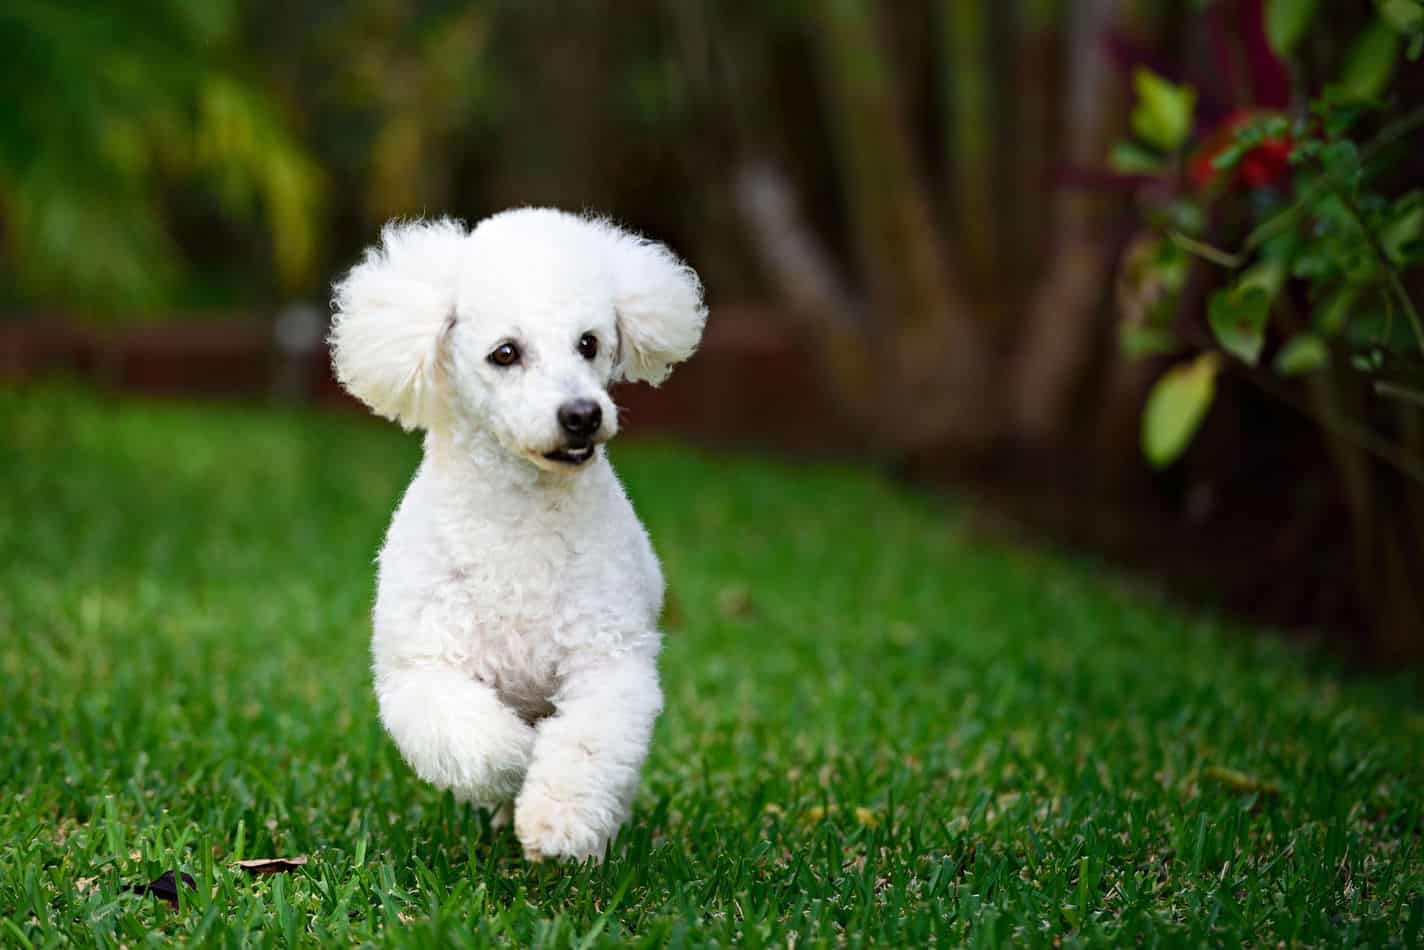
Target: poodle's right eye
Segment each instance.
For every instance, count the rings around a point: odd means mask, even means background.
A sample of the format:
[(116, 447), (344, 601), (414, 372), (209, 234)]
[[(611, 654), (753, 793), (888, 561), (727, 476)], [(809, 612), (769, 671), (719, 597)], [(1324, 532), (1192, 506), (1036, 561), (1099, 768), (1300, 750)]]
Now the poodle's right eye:
[(502, 344), (489, 354), (488, 360), (496, 366), (505, 367), (513, 365), (520, 360), (520, 351), (514, 343), (507, 342)]

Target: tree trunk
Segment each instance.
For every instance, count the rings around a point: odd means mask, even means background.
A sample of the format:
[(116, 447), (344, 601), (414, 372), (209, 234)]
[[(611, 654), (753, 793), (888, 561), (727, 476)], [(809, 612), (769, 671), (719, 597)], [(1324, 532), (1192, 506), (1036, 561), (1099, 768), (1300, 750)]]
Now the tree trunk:
[(915, 160), (913, 142), (870, 0), (847, 0), (830, 9), (816, 38), (822, 87), (840, 184), (848, 205), (852, 242), (869, 303), (860, 311), (834, 286), (830, 256), (820, 249), (778, 176), (754, 169), (743, 175), (738, 196), (770, 274), (802, 315), (813, 314), (824, 331), (815, 338), (842, 396), (870, 426), (868, 438), (881, 458), (896, 462), (927, 448), (947, 446), (971, 454), (984, 451), (995, 433), (994, 391), (989, 388), (987, 328), (976, 323), (949, 274), (946, 242), (934, 219), (931, 196)]
[[(1088, 367), (1106, 323), (1103, 317), (1111, 261), (1107, 226), (1114, 199), (1063, 190), (1052, 196), (1048, 214), (1048, 229), (1051, 236), (1049, 272), (1038, 287), (1023, 325), (1013, 377), (1013, 428), (1020, 438), (1037, 443), (1060, 432), (1071, 408), (1071, 398)], [(1063, 159), (1076, 166), (1100, 163), (1121, 107), (1117, 84), (1100, 49), (1100, 41), (1113, 20), (1117, 0), (1084, 0), (1069, 4), (1064, 110), (1065, 145)]]

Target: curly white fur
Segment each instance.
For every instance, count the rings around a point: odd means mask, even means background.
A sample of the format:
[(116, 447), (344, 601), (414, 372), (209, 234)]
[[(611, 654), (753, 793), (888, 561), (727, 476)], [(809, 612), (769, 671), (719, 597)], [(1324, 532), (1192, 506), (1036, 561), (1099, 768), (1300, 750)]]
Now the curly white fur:
[[(662, 700), (656, 668), (663, 581), (653, 549), (600, 446), (617, 431), (617, 414), (606, 387), (618, 378), (658, 383), (696, 348), (706, 317), (698, 278), (667, 249), (604, 222), (548, 209), (517, 209), (487, 219), (470, 231), (452, 220), (390, 224), (374, 249), (336, 286), (331, 346), (339, 380), (377, 413), (426, 432), (424, 460), (397, 510), (381, 553), (373, 627), (373, 668), (381, 718), (408, 763), (423, 779), (501, 814), (512, 800), (515, 830), (529, 858), (598, 858), (627, 817)], [(572, 400), (597, 406), (603, 419), (592, 434), (571, 433), (558, 415)], [(509, 343), (519, 358), (500, 366), (490, 356)]]

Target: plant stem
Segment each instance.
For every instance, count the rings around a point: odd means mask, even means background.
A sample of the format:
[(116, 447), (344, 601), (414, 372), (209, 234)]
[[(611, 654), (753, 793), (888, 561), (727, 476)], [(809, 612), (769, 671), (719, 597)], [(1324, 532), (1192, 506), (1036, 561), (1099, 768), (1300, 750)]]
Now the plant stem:
[(1417, 406), (1424, 407), (1424, 392), (1387, 381), (1376, 381), (1373, 387), (1376, 394), (1384, 397), (1397, 399)]
[(1246, 371), (1244, 375), (1262, 391), (1292, 408), (1317, 424), (1326, 432), (1340, 436), (1380, 459), (1414, 481), (1424, 485), (1424, 464), (1399, 447), (1380, 436), (1368, 427), (1333, 411), (1313, 411), (1265, 376), (1251, 371), (1244, 364), (1240, 364)]
[(1184, 250), (1217, 265), (1234, 270), (1244, 263), (1245, 257), (1239, 254), (1234, 255), (1211, 244), (1191, 237), (1180, 231), (1172, 231), (1171, 236), (1172, 240)]
[(1369, 453), (1414, 481), (1424, 485), (1424, 462), (1380, 436), (1369, 427), (1332, 410), (1317, 411), (1301, 401), (1265, 373), (1222, 351), (1213, 339), (1190, 331), (1187, 342), (1196, 345), (1199, 350), (1221, 353), (1224, 358), (1226, 368), (1236, 368), (1244, 378), (1270, 397), (1294, 410), (1329, 434), (1335, 435)]

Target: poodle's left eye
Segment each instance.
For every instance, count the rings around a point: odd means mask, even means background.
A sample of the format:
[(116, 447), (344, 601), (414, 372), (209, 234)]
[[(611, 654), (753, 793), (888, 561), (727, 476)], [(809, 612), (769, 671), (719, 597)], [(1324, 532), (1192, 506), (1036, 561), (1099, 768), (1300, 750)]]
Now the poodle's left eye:
[(586, 360), (592, 360), (597, 356), (599, 345), (597, 338), (591, 333), (586, 333), (580, 339), (578, 343), (578, 351)]

